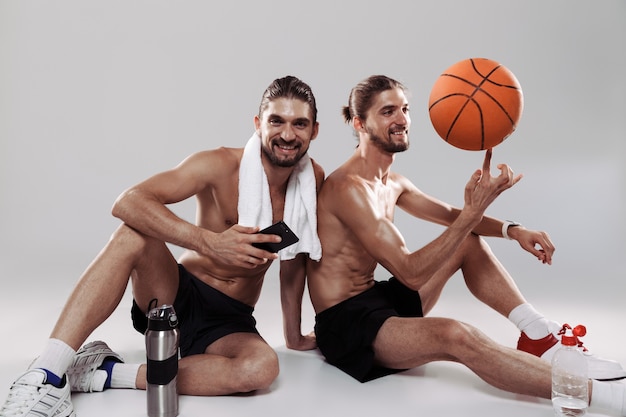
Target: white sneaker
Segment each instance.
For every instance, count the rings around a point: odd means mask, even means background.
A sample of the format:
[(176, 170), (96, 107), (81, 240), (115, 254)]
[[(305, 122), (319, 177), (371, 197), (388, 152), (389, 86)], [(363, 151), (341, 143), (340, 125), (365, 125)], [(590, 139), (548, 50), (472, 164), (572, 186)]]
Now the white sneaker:
[[(579, 347), (587, 359), (589, 378), (601, 381), (612, 381), (626, 378), (626, 372), (618, 361), (603, 358), (593, 354), (585, 347), (581, 343)], [(536, 340), (528, 338), (526, 334), (522, 332), (518, 341), (517, 349), (527, 352), (539, 357), (550, 363), (554, 355), (560, 347), (559, 339), (560, 335), (552, 333), (541, 339)]]
[(67, 372), (69, 383), (72, 392), (86, 392), (103, 391), (107, 376), (106, 372), (98, 369), (103, 363), (107, 359), (122, 363), (123, 360), (121, 356), (111, 350), (105, 342), (101, 341), (94, 341), (84, 346), (77, 352), (74, 360)]
[[(588, 371), (589, 378), (601, 381), (614, 381), (626, 378), (626, 372), (620, 363), (614, 360), (608, 359), (595, 355), (585, 347), (579, 347), (587, 361)], [(543, 359), (551, 363), (553, 357), (560, 348), (560, 342), (546, 351), (541, 357)]]
[(46, 384), (46, 372), (40, 369), (30, 369), (19, 377), (13, 384), (10, 389), (8, 396), (4, 404), (0, 410), (0, 417), (7, 417), (19, 416), (28, 417), (76, 417), (70, 397), (70, 387), (66, 380), (62, 388), (58, 388), (50, 384)]

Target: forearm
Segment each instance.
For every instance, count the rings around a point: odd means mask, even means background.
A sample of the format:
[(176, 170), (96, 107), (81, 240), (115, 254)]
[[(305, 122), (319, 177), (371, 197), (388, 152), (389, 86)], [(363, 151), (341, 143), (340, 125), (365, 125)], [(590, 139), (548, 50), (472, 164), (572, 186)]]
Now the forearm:
[[(293, 299), (298, 297), (290, 293), (281, 291), (281, 296), (283, 319), (283, 329), (286, 346), (291, 349), (296, 348), (300, 343), (303, 336), (301, 328), (301, 314), (302, 304)], [(300, 294), (300, 301), (302, 297), (302, 294)]]
[[(472, 229), (472, 233), (482, 236), (489, 237), (503, 237), (502, 228), (505, 221), (489, 216), (483, 215), (481, 221)], [(460, 214), (461, 210), (457, 208), (451, 208), (450, 212), (452, 213), (450, 217), (454, 220)]]
[(402, 270), (393, 273), (399, 278), (408, 286), (414, 289), (418, 289), (432, 277), (455, 253), (477, 226), (480, 221), (480, 217), (461, 213), (457, 217), (446, 229), (442, 234), (428, 244), (404, 257), (405, 259)]
[(121, 220), (129, 226), (146, 235), (184, 248), (198, 251), (202, 250), (203, 242), (202, 235), (206, 231), (186, 221), (177, 216), (164, 204), (155, 197), (136, 189), (130, 189), (122, 194), (113, 205), (112, 214)]
[(286, 344), (288, 348), (297, 348), (302, 342), (303, 337), (301, 327), (302, 301), (305, 287), (306, 275), (305, 263), (302, 255), (298, 255), (295, 260), (282, 261), (280, 271), (280, 293), (283, 321), (283, 327)]
[(476, 235), (491, 237), (504, 237), (503, 231), (503, 227), (509, 226), (510, 222), (502, 220), (487, 216), (483, 216), (483, 218), (477, 227), (473, 231)]

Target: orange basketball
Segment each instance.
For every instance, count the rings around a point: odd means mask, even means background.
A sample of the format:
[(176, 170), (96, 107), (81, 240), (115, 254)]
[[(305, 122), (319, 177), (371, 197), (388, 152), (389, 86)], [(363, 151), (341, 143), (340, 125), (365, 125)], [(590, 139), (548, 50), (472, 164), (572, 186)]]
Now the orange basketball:
[(483, 58), (471, 58), (456, 63), (443, 72), (433, 85), (429, 99), (429, 113), (432, 124), (438, 135), (448, 143), (460, 149), (477, 151), (492, 148), (504, 141), (516, 128), (521, 117), (523, 109), (523, 95), (521, 87), (514, 74), (504, 66), (495, 61)]

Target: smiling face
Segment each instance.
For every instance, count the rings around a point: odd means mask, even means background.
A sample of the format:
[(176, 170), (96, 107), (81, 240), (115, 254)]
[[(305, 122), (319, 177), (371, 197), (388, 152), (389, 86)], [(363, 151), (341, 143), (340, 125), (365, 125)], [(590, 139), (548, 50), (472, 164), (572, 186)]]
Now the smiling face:
[(313, 121), (312, 111), (308, 103), (298, 99), (279, 97), (268, 102), (260, 117), (255, 115), (256, 132), (261, 138), (261, 146), (263, 155), (274, 165), (282, 167), (292, 167), (305, 155), (308, 150), (310, 143), (318, 134), (318, 123)]
[(390, 153), (402, 152), (408, 149), (409, 145), (409, 140), (408, 136), (410, 124), (409, 106), (404, 91), (400, 88), (393, 88), (379, 93), (373, 100), (365, 120), (363, 120), (358, 117), (355, 118), (355, 127), (362, 133), (368, 136), (370, 141), (380, 149)]

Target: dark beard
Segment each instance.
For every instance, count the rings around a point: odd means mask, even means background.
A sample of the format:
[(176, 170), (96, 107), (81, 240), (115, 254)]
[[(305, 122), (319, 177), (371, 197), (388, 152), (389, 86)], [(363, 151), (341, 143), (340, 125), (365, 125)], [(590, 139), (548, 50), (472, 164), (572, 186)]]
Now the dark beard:
[(390, 153), (397, 153), (406, 151), (409, 147), (409, 142), (395, 143), (392, 141), (382, 139), (381, 137), (375, 134), (368, 130), (370, 136), (370, 140), (375, 146), (384, 151)]
[(294, 158), (286, 160), (280, 159), (274, 154), (267, 147), (262, 145), (261, 147), (262, 151), (268, 159), (272, 164), (279, 167), (283, 167), (287, 168), (295, 166), (302, 158), (307, 152), (297, 154)]

